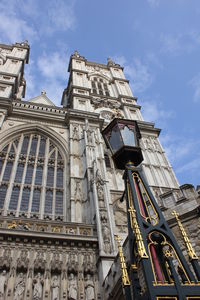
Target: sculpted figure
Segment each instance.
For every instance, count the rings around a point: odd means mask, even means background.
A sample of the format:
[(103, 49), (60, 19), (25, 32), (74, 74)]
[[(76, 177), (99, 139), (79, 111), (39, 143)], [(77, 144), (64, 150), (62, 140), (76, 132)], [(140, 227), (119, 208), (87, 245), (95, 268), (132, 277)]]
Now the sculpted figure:
[(78, 127), (76, 126), (73, 127), (72, 139), (75, 140), (79, 140), (79, 136)]
[(90, 274), (88, 274), (86, 278), (85, 285), (85, 296), (86, 298), (84, 299), (89, 300), (94, 300), (95, 298), (94, 288), (94, 284), (93, 282)]
[(0, 275), (0, 300), (3, 300), (4, 298), (5, 289), (7, 284), (6, 271), (7, 270), (3, 270), (3, 271)]
[(43, 283), (43, 278), (42, 280), (41, 275), (39, 272), (35, 278), (34, 277), (33, 284), (34, 285), (33, 292), (33, 300), (40, 300), (42, 299)]
[(53, 276), (51, 285), (52, 291), (52, 298), (50, 299), (55, 300), (59, 300), (59, 281), (57, 276), (55, 276), (57, 275)]
[(16, 280), (14, 291), (14, 300), (23, 300), (24, 298), (25, 285), (25, 281), (24, 274), (22, 273), (20, 273)]
[(102, 230), (104, 242), (104, 249), (106, 253), (111, 253), (110, 239), (109, 235), (110, 237), (110, 232), (108, 227), (104, 221), (102, 225)]
[(70, 273), (69, 277), (68, 288), (68, 299), (71, 300), (77, 300), (77, 284), (76, 279), (73, 273)]

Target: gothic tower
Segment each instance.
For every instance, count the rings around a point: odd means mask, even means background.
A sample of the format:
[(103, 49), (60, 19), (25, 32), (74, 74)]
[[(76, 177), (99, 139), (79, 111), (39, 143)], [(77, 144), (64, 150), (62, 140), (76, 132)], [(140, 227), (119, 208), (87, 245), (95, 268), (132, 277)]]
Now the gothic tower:
[(0, 297), (6, 299), (68, 299), (123, 299), (120, 281), (120, 276), (115, 235), (120, 235), (125, 241), (127, 234), (127, 227), (125, 207), (124, 203), (119, 202), (124, 190), (121, 170), (115, 168), (111, 155), (106, 147), (100, 131), (115, 117), (137, 120), (142, 137), (141, 144), (144, 160), (141, 167), (147, 181), (166, 217), (176, 233), (175, 219), (170, 213), (176, 206), (185, 223), (189, 223), (193, 244), (198, 243), (198, 217), (199, 196), (192, 185), (179, 186), (176, 178), (158, 138), (161, 131), (152, 124), (143, 120), (137, 100), (132, 94), (128, 81), (125, 77), (121, 66), (108, 59), (107, 65), (88, 61), (76, 51), (70, 58), (69, 67), (70, 76), (67, 87), (63, 93), (61, 107), (56, 107), (44, 92), (32, 99), (25, 101), (25, 89), (24, 68), (29, 56), (29, 45), (25, 42), (9, 46), (0, 44), (0, 215)]

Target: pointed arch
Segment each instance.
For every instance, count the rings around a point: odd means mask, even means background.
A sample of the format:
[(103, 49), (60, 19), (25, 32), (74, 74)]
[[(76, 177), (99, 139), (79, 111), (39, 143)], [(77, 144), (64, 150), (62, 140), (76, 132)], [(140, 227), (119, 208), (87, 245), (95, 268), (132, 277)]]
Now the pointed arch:
[(104, 96), (110, 96), (109, 85), (111, 82), (110, 78), (105, 75), (97, 73), (92, 73), (88, 75), (88, 76), (90, 80), (92, 89), (91, 90), (92, 94), (96, 94)]
[(45, 218), (47, 213), (49, 219), (62, 219), (66, 220), (66, 203), (67, 193), (66, 189), (67, 183), (66, 173), (68, 159), (69, 159), (67, 143), (58, 133), (47, 127), (36, 124), (23, 124), (7, 130), (0, 134), (0, 138), (2, 142), (0, 146), (0, 163), (2, 167), (0, 171), (0, 192), (4, 197), (0, 206), (4, 214), (11, 213), (17, 216), (22, 215), (28, 217)]
[(104, 74), (102, 74), (97, 72), (93, 72), (89, 74), (88, 75), (89, 78), (94, 77), (99, 77), (103, 79), (109, 83), (111, 82), (111, 78), (107, 76)]
[(59, 147), (61, 152), (62, 152), (63, 156), (69, 155), (68, 144), (67, 146), (67, 141), (62, 137), (58, 133), (47, 126), (46, 127), (40, 124), (36, 123), (31, 123), (33, 124), (24, 124), (13, 127), (6, 130), (1, 133), (0, 134), (0, 138), (1, 142), (0, 147), (0, 151), (5, 145), (6, 144), (18, 135), (22, 134), (27, 134), (33, 132), (42, 134), (50, 138)]

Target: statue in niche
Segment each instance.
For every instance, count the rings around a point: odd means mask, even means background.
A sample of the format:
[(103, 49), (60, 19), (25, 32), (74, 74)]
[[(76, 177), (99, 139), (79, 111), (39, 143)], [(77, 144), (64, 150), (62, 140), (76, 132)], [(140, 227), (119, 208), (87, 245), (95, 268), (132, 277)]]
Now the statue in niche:
[(97, 169), (96, 174), (96, 182), (102, 185), (104, 184), (104, 182), (101, 176), (99, 169)]
[(75, 197), (75, 202), (81, 202), (81, 201), (83, 197), (81, 189), (80, 182), (79, 180), (76, 180), (76, 185), (74, 199)]
[(74, 126), (73, 128), (72, 139), (75, 140), (79, 140), (79, 137), (78, 126)]
[(94, 265), (92, 261), (92, 254), (87, 252), (86, 252), (84, 256), (83, 265), (84, 272), (86, 273), (90, 272), (91, 273), (89, 274), (94, 273)]
[(110, 237), (110, 231), (105, 220), (102, 223), (102, 231), (104, 243), (104, 249), (105, 253), (111, 253)]
[(51, 287), (52, 291), (52, 295), (51, 300), (59, 300), (59, 280), (57, 275), (54, 275), (52, 279)]
[(71, 300), (77, 300), (77, 284), (75, 276), (73, 273), (70, 273), (69, 277), (68, 288), (68, 299)]
[(99, 184), (97, 186), (97, 192), (99, 203), (99, 207), (102, 207), (100, 208), (104, 207), (104, 193), (103, 186)]
[(33, 282), (34, 287), (33, 290), (33, 300), (41, 300), (42, 298), (43, 284), (43, 280), (40, 273), (38, 273), (34, 279)]
[(93, 131), (90, 129), (87, 130), (87, 134), (88, 144), (90, 144), (91, 146), (92, 142), (92, 135)]
[(24, 298), (25, 285), (25, 281), (24, 274), (21, 272), (17, 278), (16, 281), (14, 289), (14, 300), (23, 300)]
[(92, 278), (90, 274), (87, 274), (85, 284), (85, 299), (88, 300), (93, 300), (95, 299), (94, 284)]
[(26, 250), (22, 250), (20, 254), (20, 256), (17, 260), (17, 264), (19, 268), (21, 267), (25, 267), (25, 268), (27, 267), (29, 262), (28, 255), (28, 251)]
[(2, 270), (4, 271), (0, 274), (0, 300), (3, 300), (4, 298), (5, 291), (7, 284), (7, 278), (6, 274), (7, 276), (6, 270)]

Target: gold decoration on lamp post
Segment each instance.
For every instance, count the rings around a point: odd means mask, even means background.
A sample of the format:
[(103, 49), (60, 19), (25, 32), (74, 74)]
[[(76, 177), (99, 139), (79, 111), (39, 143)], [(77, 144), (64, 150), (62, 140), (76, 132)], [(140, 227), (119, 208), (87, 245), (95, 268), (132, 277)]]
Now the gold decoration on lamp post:
[(183, 239), (185, 243), (189, 257), (192, 260), (198, 260), (198, 258), (193, 248), (191, 243), (183, 226), (179, 218), (179, 214), (174, 210), (173, 209), (172, 215), (176, 216), (175, 217), (180, 230), (183, 237)]
[(121, 244), (121, 240), (122, 240), (119, 236), (115, 236), (116, 241), (117, 241), (119, 253), (120, 262), (122, 274), (122, 281), (123, 287), (130, 286), (130, 282), (127, 270), (125, 259), (123, 253), (122, 247)]
[(130, 208), (128, 210), (130, 214), (130, 216), (131, 228), (133, 229), (136, 239), (137, 248), (139, 257), (142, 258), (148, 259), (148, 255), (147, 255), (146, 251), (142, 237), (139, 226), (137, 221), (136, 214), (136, 210), (132, 207), (134, 206), (130, 206)]

